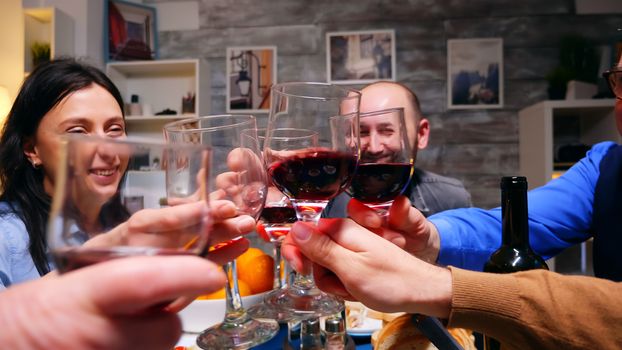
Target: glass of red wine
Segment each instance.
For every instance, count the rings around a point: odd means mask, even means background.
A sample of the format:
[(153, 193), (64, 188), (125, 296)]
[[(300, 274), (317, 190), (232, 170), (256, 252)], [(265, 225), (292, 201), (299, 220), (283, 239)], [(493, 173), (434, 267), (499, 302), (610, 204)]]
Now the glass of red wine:
[[(251, 115), (215, 115), (177, 121), (164, 125), (165, 138), (171, 143), (197, 143), (210, 147), (213, 161), (209, 176), (211, 186), (209, 190), (211, 200), (227, 200), (234, 203), (239, 215), (248, 215), (257, 220), (264, 206), (267, 193), (267, 178), (258, 137), (255, 117)], [(246, 349), (264, 343), (276, 335), (279, 329), (278, 323), (273, 320), (251, 318), (243, 306), (237, 282), (237, 272), (235, 260), (224, 266), (225, 272), (231, 279), (225, 286), (226, 304), (225, 313), (223, 322), (203, 331), (197, 338), (197, 345), (204, 349)]]
[[(257, 231), (263, 239), (273, 244), (274, 268), (274, 275), (273, 290), (285, 288), (286, 282), (285, 262), (281, 254), (281, 243), (290, 230), (292, 225), (297, 221), (296, 212), (289, 198), (276, 187), (273, 183), (269, 180), (268, 193), (266, 203), (261, 213), (259, 222), (257, 226)], [(303, 148), (312, 148), (318, 146), (318, 133), (310, 130), (289, 128), (274, 129), (271, 140), (273, 147), (283, 151), (291, 149), (296, 150)], [(288, 320), (288, 315), (282, 313), (273, 305), (261, 302), (252, 306), (248, 311), (254, 318), (270, 318), (283, 323)], [(259, 129), (260, 146), (265, 143), (265, 129)]]
[(408, 185), (414, 170), (414, 163), (405, 125), (403, 108), (389, 109), (360, 114), (360, 141), (361, 156), (357, 170), (347, 191), (349, 195), (362, 202), (369, 207), (375, 209), (381, 216), (386, 216), (393, 200), (405, 190)]
[[(209, 210), (207, 188), (210, 152), (204, 145), (173, 145), (143, 139), (121, 138), (103, 138), (78, 134), (65, 136), (59, 158), (56, 183), (48, 226), (47, 240), (57, 268), (62, 273), (110, 259), (139, 255), (201, 255), (206, 248), (212, 219)], [(139, 217), (144, 222), (155, 219), (153, 223), (140, 230), (128, 228), (134, 217)], [(182, 214), (185, 220), (175, 223), (156, 220)]]
[[(348, 187), (356, 169), (359, 156), (359, 113), (360, 95), (358, 91), (332, 84), (320, 83), (281, 83), (273, 86), (270, 111), (264, 146), (264, 157), (272, 183), (289, 198), (296, 212), (298, 220), (317, 224), (323, 210), (329, 201)], [(283, 289), (275, 290), (266, 296), (265, 302), (273, 305), (293, 318), (313, 318), (337, 314), (343, 310), (343, 301), (338, 297), (324, 293), (316, 287), (310, 266), (305, 273), (298, 273), (292, 284)], [(293, 128), (315, 131), (318, 136), (318, 144), (314, 146), (302, 145), (295, 147), (284, 147), (277, 136), (276, 129)]]

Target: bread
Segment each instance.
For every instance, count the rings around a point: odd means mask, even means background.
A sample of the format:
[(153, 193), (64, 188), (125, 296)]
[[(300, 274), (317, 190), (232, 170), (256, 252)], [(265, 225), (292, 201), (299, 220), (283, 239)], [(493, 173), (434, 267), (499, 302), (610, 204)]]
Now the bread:
[[(413, 316), (409, 314), (405, 314), (394, 319), (372, 336), (372, 343), (375, 350), (432, 350), (437, 349), (425, 336), (421, 334), (410, 318)], [(458, 328), (448, 328), (448, 331), (465, 350), (476, 350), (474, 342), (474, 337), (471, 331)]]
[(359, 302), (345, 301), (346, 319), (346, 324), (348, 329), (352, 329), (360, 327), (364, 324), (366, 319), (369, 318), (383, 321), (383, 326), (385, 323), (385, 317), (390, 314), (383, 313), (369, 308)]
[(395, 318), (404, 314), (404, 312), (392, 313), (385, 313), (371, 309), (359, 302), (346, 301), (345, 304), (347, 327), (350, 329), (358, 327), (365, 322), (365, 318), (370, 318), (380, 320), (382, 320), (382, 325), (385, 326), (389, 322)]

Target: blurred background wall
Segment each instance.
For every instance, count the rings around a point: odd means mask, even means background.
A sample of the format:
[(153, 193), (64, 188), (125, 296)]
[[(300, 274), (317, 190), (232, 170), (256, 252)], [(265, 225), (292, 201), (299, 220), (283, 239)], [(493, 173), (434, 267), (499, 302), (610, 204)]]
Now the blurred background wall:
[[(419, 153), (416, 166), (461, 179), (471, 193), (476, 206), (490, 207), (498, 205), (500, 194), (498, 184), (501, 175), (518, 174), (518, 110), (547, 98), (547, 83), (545, 76), (557, 66), (560, 39), (567, 34), (579, 34), (599, 45), (612, 45), (617, 29), (622, 27), (621, 2), (604, 1), (576, 2), (569, 0), (487, 0), (471, 1), (449, 0), (369, 0), (347, 1), (321, 0), (202, 0), (198, 2), (199, 23), (197, 29), (167, 30), (159, 32), (160, 58), (204, 57), (211, 63), (212, 112), (219, 113), (225, 111), (225, 50), (227, 46), (254, 45), (276, 45), (278, 49), (278, 81), (294, 81), (299, 80), (326, 81), (326, 56), (325, 33), (335, 31), (396, 29), (397, 80), (412, 88), (421, 100), (424, 113), (430, 120), (432, 127), (431, 142), (427, 149)], [(505, 106), (496, 110), (447, 110), (446, 92), (447, 84), (447, 39), (501, 37), (504, 44)], [(147, 4), (158, 5), (162, 1), (146, 0)]]

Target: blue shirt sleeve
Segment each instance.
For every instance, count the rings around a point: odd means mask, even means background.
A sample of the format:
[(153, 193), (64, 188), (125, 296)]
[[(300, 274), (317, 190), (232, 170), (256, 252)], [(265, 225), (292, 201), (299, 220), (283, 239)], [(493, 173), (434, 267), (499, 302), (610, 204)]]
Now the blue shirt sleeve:
[[(565, 174), (541, 187), (528, 192), (530, 240), (532, 248), (546, 260), (572, 245), (584, 241), (592, 236), (590, 231), (593, 209), (594, 191), (599, 175), (599, 164), (606, 153), (617, 144), (611, 142), (603, 142), (593, 146), (584, 158), (568, 170)], [(428, 219), (438, 228), (440, 239), (439, 263), (474, 270), (482, 270), (486, 259), (501, 245), (501, 208), (486, 210), (475, 208), (449, 210), (433, 215)]]

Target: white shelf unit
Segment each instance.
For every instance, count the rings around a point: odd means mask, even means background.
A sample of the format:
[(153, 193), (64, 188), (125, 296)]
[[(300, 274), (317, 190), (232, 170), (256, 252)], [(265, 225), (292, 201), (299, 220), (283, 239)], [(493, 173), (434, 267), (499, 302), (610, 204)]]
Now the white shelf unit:
[[(527, 177), (530, 189), (542, 186), (552, 179), (554, 172), (554, 158), (555, 122), (563, 122), (563, 118), (577, 118), (579, 127), (579, 141), (584, 144), (589, 145), (608, 140), (620, 143), (622, 139), (617, 130), (614, 113), (615, 99), (579, 99), (577, 100), (559, 100), (543, 101), (525, 108), (519, 111), (519, 160), (520, 174)], [(568, 249), (547, 262), (552, 270), (564, 273), (577, 274), (592, 274), (591, 248), (592, 244), (591, 240)]]
[(55, 58), (63, 56), (74, 56), (74, 22), (72, 18), (57, 8), (51, 7), (40, 7), (36, 8), (24, 8), (24, 70), (27, 75), (33, 68), (31, 46), (34, 42), (46, 43), (50, 44), (50, 54), (51, 58)]
[(579, 100), (561, 100), (544, 101), (525, 108), (519, 111), (519, 165), (521, 175), (526, 176), (529, 183), (529, 189), (542, 186), (552, 179), (553, 174), (554, 144), (554, 119), (561, 117), (579, 117), (581, 133), (581, 142), (588, 145), (608, 140), (619, 142), (622, 141), (616, 127), (614, 115), (614, 99), (581, 99)]
[[(162, 139), (162, 128), (164, 124), (174, 120), (209, 114), (210, 91), (209, 68), (206, 61), (198, 59), (174, 59), (172, 60), (159, 60), (137, 61), (111, 62), (107, 64), (106, 73), (119, 89), (124, 99), (125, 103), (129, 103), (132, 95), (138, 95), (140, 105), (148, 104), (154, 113), (167, 109), (175, 110), (177, 115), (126, 115), (126, 119), (128, 134), (146, 137)], [(190, 93), (195, 93), (195, 114), (180, 114), (182, 110), (182, 98)]]

